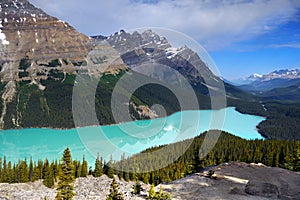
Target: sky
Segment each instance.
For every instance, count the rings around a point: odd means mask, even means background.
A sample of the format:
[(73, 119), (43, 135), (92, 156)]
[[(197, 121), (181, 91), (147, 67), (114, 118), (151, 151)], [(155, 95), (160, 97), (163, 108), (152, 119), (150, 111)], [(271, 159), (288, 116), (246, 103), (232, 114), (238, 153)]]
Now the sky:
[(129, 30), (144, 27), (158, 27), (170, 29), (183, 33), (195, 40), (206, 49), (218, 68), (222, 76), (230, 80), (237, 79), (255, 73), (265, 74), (278, 69), (291, 69), (300, 68), (300, 0), (109, 0), (28, 0), (33, 4), (42, 9), (49, 14), (67, 22), (79, 31), (89, 36), (96, 35), (110, 35), (122, 29)]

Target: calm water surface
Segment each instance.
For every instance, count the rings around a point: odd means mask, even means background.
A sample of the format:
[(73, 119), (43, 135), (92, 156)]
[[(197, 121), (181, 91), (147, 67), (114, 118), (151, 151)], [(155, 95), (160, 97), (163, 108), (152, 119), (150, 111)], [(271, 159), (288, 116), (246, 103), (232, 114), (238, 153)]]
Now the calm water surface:
[(219, 110), (183, 111), (167, 117), (151, 120), (145, 120), (133, 122), (129, 122), (117, 125), (105, 126), (95, 126), (64, 130), (60, 130), (41, 128), (37, 128), (0, 131), (0, 157), (6, 156), (8, 160), (16, 162), (20, 159), (29, 158), (32, 156), (33, 160), (48, 158), (50, 160), (60, 159), (63, 151), (67, 147), (70, 147), (73, 159), (81, 159), (84, 154), (90, 165), (93, 165), (98, 151), (107, 160), (111, 154), (116, 161), (123, 153), (127, 156), (137, 153), (149, 147), (172, 143), (197, 136), (201, 133), (210, 129), (217, 129), (226, 131), (240, 137), (247, 139), (262, 139), (262, 136), (257, 132), (256, 126), (266, 118), (258, 116), (242, 114), (237, 112), (234, 108), (230, 107), (225, 109)]

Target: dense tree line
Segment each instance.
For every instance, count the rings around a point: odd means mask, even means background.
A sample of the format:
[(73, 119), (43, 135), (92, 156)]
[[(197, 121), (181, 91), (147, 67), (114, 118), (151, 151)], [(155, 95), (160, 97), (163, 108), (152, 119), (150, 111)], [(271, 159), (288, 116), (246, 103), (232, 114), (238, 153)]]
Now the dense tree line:
[[(34, 163), (30, 157), (29, 163), (26, 159), (18, 161), (17, 163), (12, 163), (11, 161), (7, 161), (5, 155), (4, 158), (0, 158), (0, 182), (13, 183), (18, 183), (33, 182), (42, 179), (44, 185), (50, 188), (54, 186), (54, 183), (58, 181), (60, 176), (60, 172), (64, 169), (64, 164), (60, 161), (53, 161), (50, 163), (47, 158), (44, 161), (40, 160)], [(76, 178), (81, 177), (86, 177), (88, 174), (88, 164), (84, 157), (82, 162), (76, 160), (72, 161), (73, 168), (72, 173), (72, 177)]]
[[(127, 159), (123, 159), (120, 161), (112, 164), (119, 166), (129, 166), (137, 171), (147, 166), (148, 173), (140, 173), (116, 172), (121, 178), (133, 180), (137, 179), (143, 181), (143, 182), (157, 185), (162, 182), (167, 182), (185, 177), (186, 175), (200, 171), (208, 166), (217, 165), (221, 163), (232, 161), (240, 161), (250, 163), (262, 163), (269, 166), (285, 168), (290, 170), (299, 171), (300, 147), (300, 142), (280, 140), (246, 140), (223, 132), (214, 148), (204, 157), (201, 156), (201, 148), (200, 148), (206, 134), (215, 134), (214, 130), (203, 134), (197, 137), (193, 140), (187, 140), (177, 143), (148, 149), (143, 152), (144, 153), (156, 151), (161, 148), (164, 148), (163, 154), (153, 157), (149, 156), (152, 154), (138, 154)], [(172, 160), (176, 160), (173, 163), (161, 169), (153, 171), (157, 165)], [(177, 160), (176, 157), (188, 144), (190, 144), (189, 148)]]
[(300, 103), (290, 102), (272, 101), (265, 99), (259, 99), (259, 98), (254, 101), (249, 101), (249, 102), (242, 100), (232, 99), (228, 99), (227, 104), (230, 106), (234, 106), (240, 112), (246, 114), (251, 114), (266, 117), (266, 120), (262, 121), (257, 127), (261, 135), (267, 139), (275, 139), (292, 140), (297, 141), (295, 140), (300, 140)]
[[(88, 171), (88, 164), (83, 156), (82, 162), (76, 160), (72, 160), (69, 150), (65, 150), (64, 155), (62, 160), (49, 162), (46, 158), (44, 161), (33, 162), (31, 158), (29, 161), (25, 159), (15, 163), (6, 160), (6, 157), (0, 159), (0, 182), (15, 183), (21, 183), (42, 179), (45, 186), (53, 188), (56, 182), (59, 188), (63, 188), (70, 183), (76, 178), (81, 177), (85, 177), (90, 174), (98, 178), (104, 174), (113, 179), (115, 175), (127, 181), (131, 180), (136, 182), (141, 181), (156, 185), (162, 182), (167, 182), (185, 177), (186, 175), (200, 171), (206, 167), (230, 161), (240, 161), (250, 163), (262, 163), (269, 166), (283, 168), (296, 171), (300, 171), (300, 141), (270, 140), (246, 140), (232, 135), (225, 132), (222, 132), (217, 143), (214, 147), (204, 158), (201, 153), (201, 146), (205, 137), (209, 134), (216, 134), (215, 130), (201, 134), (192, 140), (187, 140), (173, 144), (150, 148), (141, 153), (128, 158), (124, 156), (117, 162), (113, 161), (112, 157), (107, 161), (103, 160), (99, 154), (94, 164)], [(175, 160), (169, 165), (158, 170), (154, 170), (158, 164)], [(164, 147), (164, 152), (159, 156), (152, 156), (147, 153), (156, 151)], [(188, 149), (176, 160), (176, 156), (188, 145)], [(139, 173), (139, 169), (147, 166), (148, 172), (143, 173)], [(128, 172), (126, 167), (130, 166), (133, 172)], [(68, 175), (67, 178), (61, 175)]]

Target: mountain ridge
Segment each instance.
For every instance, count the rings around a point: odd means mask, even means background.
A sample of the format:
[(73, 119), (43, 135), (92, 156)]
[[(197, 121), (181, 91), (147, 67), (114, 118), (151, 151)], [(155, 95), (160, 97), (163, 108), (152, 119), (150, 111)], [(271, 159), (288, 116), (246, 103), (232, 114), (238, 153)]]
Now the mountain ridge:
[[(27, 127), (45, 127), (49, 126), (54, 128), (65, 127), (73, 127), (73, 123), (72, 114), (72, 88), (78, 73), (99, 79), (104, 73), (113, 74), (112, 78), (105, 75), (104, 79), (108, 78), (112, 82), (116, 82), (128, 69), (133, 71), (142, 65), (149, 64), (165, 65), (184, 75), (199, 95), (204, 98), (205, 108), (209, 100), (208, 93), (209, 87), (214, 88), (215, 93), (222, 92), (217, 86), (223, 82), (213, 74), (197, 54), (187, 47), (173, 48), (166, 39), (149, 30), (140, 33), (136, 32), (130, 34), (122, 30), (108, 37), (99, 36), (89, 37), (78, 32), (67, 23), (48, 15), (40, 9), (36, 8), (26, 0), (7, 0), (0, 3), (2, 11), (0, 15), (2, 25), (0, 29), (5, 36), (4, 44), (0, 43), (4, 48), (0, 56), (1, 80), (0, 89), (1, 100), (0, 125), (1, 129)], [(113, 123), (112, 113), (108, 109), (110, 103), (109, 98), (113, 89), (111, 85), (104, 83), (97, 92), (103, 95), (96, 94), (97, 98), (97, 116), (101, 124)], [(150, 108), (152, 103), (170, 102), (169, 97), (162, 97), (152, 87), (142, 89), (142, 96), (135, 98), (137, 107), (143, 104)], [(147, 70), (137, 71), (139, 78), (143, 74), (162, 81), (167, 81), (170, 85), (175, 84), (180, 85), (180, 81), (177, 76), (169, 76), (168, 71), (157, 71), (147, 68)], [(148, 102), (141, 100), (150, 94), (154, 94)], [(212, 83), (206, 83), (203, 79), (205, 75)], [(197, 71), (194, 65), (201, 69), (201, 74)], [(179, 108), (171, 108), (172, 112), (177, 111)]]
[(289, 87), (295, 85), (299, 85), (300, 83), (300, 69), (294, 69), (290, 70), (286, 69), (281, 69), (283, 70), (276, 70), (264, 75), (258, 74), (253, 74), (249, 77), (245, 78), (241, 81), (241, 85), (239, 86), (238, 87), (244, 90), (254, 92), (264, 92), (269, 91), (273, 89), (280, 88)]

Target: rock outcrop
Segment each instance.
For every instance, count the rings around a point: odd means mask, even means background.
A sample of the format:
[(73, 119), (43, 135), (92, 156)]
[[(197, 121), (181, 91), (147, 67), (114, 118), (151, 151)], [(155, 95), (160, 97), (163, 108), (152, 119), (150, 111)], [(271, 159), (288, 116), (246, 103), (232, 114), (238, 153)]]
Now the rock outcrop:
[[(54, 189), (48, 188), (43, 185), (42, 181), (37, 181), (33, 183), (11, 184), (0, 184), (0, 200), (38, 200), (46, 198), (51, 200), (55, 198), (57, 191)], [(106, 195), (109, 194), (110, 185), (113, 180), (104, 175), (98, 178), (90, 176), (86, 178), (79, 178), (75, 180), (74, 186), (74, 190), (76, 194), (73, 200), (102, 200), (106, 199)], [(119, 191), (122, 192), (125, 200), (140, 200), (145, 199), (147, 190), (149, 190), (150, 186), (142, 183), (142, 188), (144, 188), (144, 192), (141, 193), (141, 195), (136, 195), (132, 194), (134, 182), (125, 182), (127, 181), (117, 179), (119, 187)]]
[[(274, 168), (256, 164), (249, 164), (237, 162), (229, 162), (213, 167), (209, 167), (202, 172), (190, 175), (184, 178), (168, 183), (164, 183), (155, 187), (157, 192), (161, 186), (165, 192), (169, 192), (174, 200), (213, 200), (217, 199), (228, 200), (273, 200), (277, 199), (288, 200), (300, 200), (300, 194), (299, 190), (300, 182), (300, 174), (298, 173), (278, 168)], [(56, 190), (47, 188), (43, 186), (41, 180), (33, 183), (11, 184), (0, 184), (0, 200), (6, 200), (11, 199), (15, 200), (28, 199), (37, 200), (45, 198), (53, 200), (56, 194)], [(91, 176), (75, 179), (74, 188), (76, 193), (75, 200), (89, 200), (87, 199), (103, 200), (109, 192), (110, 184), (112, 180), (105, 175), (101, 177), (97, 178)], [(150, 185), (141, 182), (143, 190), (140, 195), (133, 195), (132, 192), (135, 183), (117, 179), (119, 187), (119, 191), (123, 193), (125, 200), (139, 200), (146, 199)], [(212, 176), (208, 176), (209, 170), (214, 170), (215, 174)]]
[[(222, 199), (235, 200), (260, 200), (273, 199), (296, 200), (300, 199), (300, 194), (299, 190), (300, 184), (300, 174), (295, 172), (278, 168), (267, 167), (267, 166), (260, 164), (249, 164), (237, 162), (229, 162), (231, 163), (226, 163), (213, 167), (208, 168), (204, 171), (200, 173), (194, 174), (182, 179), (169, 183), (161, 184), (165, 191), (171, 193), (173, 199), (184, 200), (186, 199), (193, 200)], [(215, 172), (211, 179), (207, 174), (209, 170), (213, 170)]]

